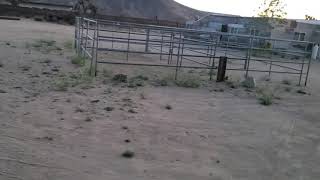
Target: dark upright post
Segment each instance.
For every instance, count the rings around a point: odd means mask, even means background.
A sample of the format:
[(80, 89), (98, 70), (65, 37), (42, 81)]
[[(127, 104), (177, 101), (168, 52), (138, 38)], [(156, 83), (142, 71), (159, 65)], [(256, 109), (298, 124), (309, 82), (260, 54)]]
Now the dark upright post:
[(227, 66), (227, 57), (223, 56), (221, 57), (220, 57), (218, 69), (217, 78), (217, 82), (223, 82), (225, 79), (226, 70)]

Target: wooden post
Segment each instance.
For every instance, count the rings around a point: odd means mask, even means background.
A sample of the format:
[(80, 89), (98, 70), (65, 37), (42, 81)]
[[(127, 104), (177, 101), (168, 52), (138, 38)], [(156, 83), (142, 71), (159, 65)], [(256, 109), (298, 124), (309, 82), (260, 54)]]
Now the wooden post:
[(227, 66), (227, 57), (223, 56), (221, 56), (219, 62), (217, 77), (217, 82), (223, 82), (225, 79), (226, 70)]

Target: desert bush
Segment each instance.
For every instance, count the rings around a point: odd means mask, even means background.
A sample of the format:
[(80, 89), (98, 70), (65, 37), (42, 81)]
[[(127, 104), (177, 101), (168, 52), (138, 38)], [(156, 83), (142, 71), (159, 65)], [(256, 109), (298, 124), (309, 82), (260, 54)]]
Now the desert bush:
[(175, 82), (177, 86), (181, 87), (192, 88), (196, 88), (200, 87), (201, 83), (201, 79), (197, 76), (196, 75), (184, 74), (185, 75), (180, 75), (178, 79)]
[(257, 98), (260, 104), (267, 106), (271, 105), (273, 102), (274, 96), (271, 90), (270, 90), (266, 88), (259, 88), (257, 91)]
[(127, 76), (128, 75), (122, 74), (115, 74), (117, 75), (113, 76), (112, 80), (115, 82), (122, 83), (126, 83), (128, 79)]
[(44, 53), (50, 53), (52, 51), (61, 51), (62, 49), (56, 45), (56, 41), (52, 40), (44, 39), (39, 39), (41, 40), (37, 40), (31, 44), (30, 45), (27, 41), (26, 46), (26, 48), (30, 48), (30, 46), (31, 46), (37, 50), (38, 50)]
[(54, 82), (54, 89), (58, 91), (67, 91), (69, 87), (74, 87), (83, 84), (89, 84), (92, 82), (93, 78), (90, 74), (89, 72), (89, 68), (82, 68), (84, 69), (80, 69), (78, 72), (72, 73), (66, 76), (67, 75), (62, 76), (56, 80)]
[(71, 59), (71, 63), (79, 66), (84, 66), (86, 61), (86, 58), (81, 56), (73, 56)]
[(126, 158), (130, 158), (129, 159), (134, 157), (135, 155), (135, 153), (133, 151), (127, 150), (126, 151), (122, 153), (122, 157)]
[(129, 87), (131, 88), (144, 86), (145, 85), (145, 81), (147, 81), (150, 79), (147, 77), (142, 75), (138, 75), (138, 76), (133, 77), (129, 79), (128, 86)]

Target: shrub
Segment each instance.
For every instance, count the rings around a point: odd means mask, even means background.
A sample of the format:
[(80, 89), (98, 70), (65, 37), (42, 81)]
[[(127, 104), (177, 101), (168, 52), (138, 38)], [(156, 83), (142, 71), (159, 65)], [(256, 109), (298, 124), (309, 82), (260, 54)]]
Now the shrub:
[(187, 74), (183, 75), (180, 76), (182, 77), (177, 78), (179, 79), (175, 81), (176, 85), (180, 87), (192, 88), (196, 88), (200, 87), (201, 84), (200, 83), (201, 81), (199, 77), (198, 76), (194, 76)]
[(259, 101), (260, 104), (267, 106), (271, 105), (273, 102), (274, 97), (273, 93), (270, 90), (262, 89), (261, 88), (257, 90), (258, 95), (257, 97)]
[(79, 66), (84, 66), (86, 61), (86, 58), (79, 56), (75, 56), (71, 58), (71, 63)]
[(113, 81), (121, 83), (126, 83), (127, 81), (127, 75), (123, 74), (116, 74), (112, 79)]

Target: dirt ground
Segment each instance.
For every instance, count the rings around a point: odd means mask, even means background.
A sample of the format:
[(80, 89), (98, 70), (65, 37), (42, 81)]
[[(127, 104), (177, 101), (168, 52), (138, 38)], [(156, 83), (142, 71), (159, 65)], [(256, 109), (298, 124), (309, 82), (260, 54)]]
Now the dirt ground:
[[(174, 86), (156, 86), (148, 82), (142, 87), (129, 88), (124, 83), (116, 84), (101, 76), (91, 82), (72, 87), (65, 91), (57, 91), (54, 84), (65, 74), (76, 72), (80, 69), (69, 61), (74, 54), (67, 44), (73, 39), (74, 27), (25, 20), (19, 21), (0, 20), (0, 176), (1, 180), (122, 180), (126, 179), (135, 180), (147, 179), (176, 180), (180, 179), (194, 180), (317, 180), (320, 176), (320, 94), (320, 65), (317, 61), (312, 64), (311, 75), (309, 85), (305, 90), (308, 94), (300, 94), (295, 92), (301, 88), (293, 85), (284, 85), (276, 81), (267, 82), (267, 87), (277, 89), (277, 97), (271, 106), (261, 106), (257, 100), (255, 90), (241, 88), (230, 88), (227, 84), (211, 82), (194, 89)], [(31, 44), (40, 39), (52, 40), (56, 41), (53, 50), (44, 50)], [(116, 72), (129, 72), (128, 67), (113, 66), (108, 68)], [(127, 150), (134, 152), (135, 156), (130, 159), (122, 157), (122, 153)], [(138, 73), (148, 72), (143, 68), (137, 68), (131, 71)]]

